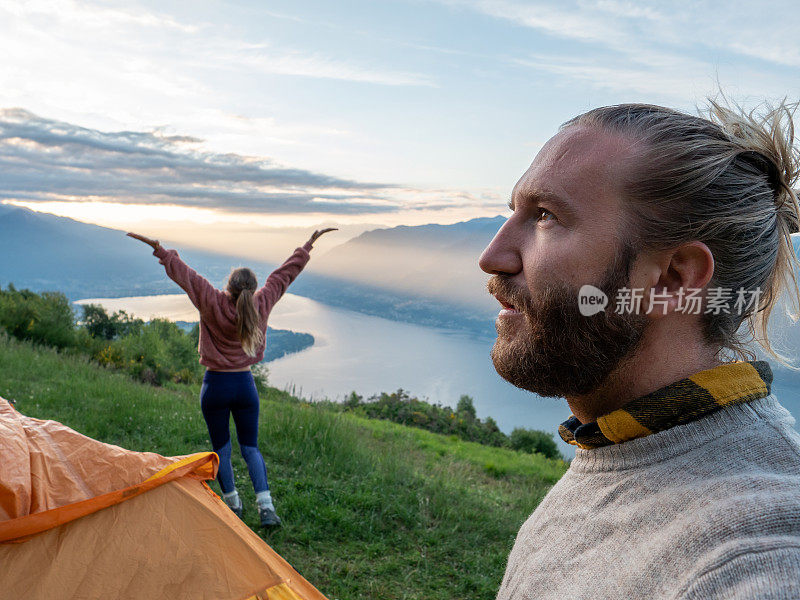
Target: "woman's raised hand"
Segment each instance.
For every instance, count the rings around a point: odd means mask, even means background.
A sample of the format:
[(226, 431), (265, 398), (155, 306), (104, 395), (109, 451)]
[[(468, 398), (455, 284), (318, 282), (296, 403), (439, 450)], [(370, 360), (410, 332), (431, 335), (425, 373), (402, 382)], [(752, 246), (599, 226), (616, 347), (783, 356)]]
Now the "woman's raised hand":
[(317, 230), (314, 232), (308, 242), (313, 245), (313, 244), (318, 238), (324, 234), (329, 232), (338, 230), (338, 228), (328, 228), (321, 230)]
[(142, 235), (131, 232), (127, 232), (127, 236), (131, 237), (147, 244), (151, 246), (155, 251), (160, 245), (159, 241), (146, 237)]

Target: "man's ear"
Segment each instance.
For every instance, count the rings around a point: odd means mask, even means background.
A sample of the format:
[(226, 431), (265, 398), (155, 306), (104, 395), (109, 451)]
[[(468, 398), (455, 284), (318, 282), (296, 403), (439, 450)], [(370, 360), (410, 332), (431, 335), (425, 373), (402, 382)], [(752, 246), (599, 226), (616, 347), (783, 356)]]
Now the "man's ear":
[(644, 290), (644, 305), (651, 316), (657, 317), (672, 313), (684, 307), (686, 298), (695, 290), (702, 290), (710, 281), (714, 273), (714, 260), (713, 255), (707, 245), (699, 241), (691, 241), (675, 248), (655, 253), (649, 262), (648, 281), (649, 289)]

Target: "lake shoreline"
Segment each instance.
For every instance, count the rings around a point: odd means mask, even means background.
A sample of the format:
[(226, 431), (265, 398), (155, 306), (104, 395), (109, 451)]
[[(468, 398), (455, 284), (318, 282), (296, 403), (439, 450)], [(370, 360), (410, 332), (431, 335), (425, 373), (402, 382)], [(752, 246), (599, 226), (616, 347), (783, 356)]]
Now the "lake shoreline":
[[(455, 407), (461, 395), (472, 396), (479, 418), (493, 417), (503, 433), (509, 434), (516, 426), (553, 433), (563, 455), (574, 456), (574, 447), (563, 442), (557, 434), (558, 425), (569, 416), (569, 409), (563, 401), (542, 398), (511, 386), (496, 374), (488, 354), (495, 339), (456, 330), (415, 325), (326, 305), (310, 299), (288, 293), (275, 305), (268, 324), (277, 329), (308, 332), (314, 337), (314, 345), (300, 352), (282, 357), (264, 365), (270, 385), (289, 391), (312, 401), (324, 400), (343, 401), (352, 391), (366, 398), (403, 389), (413, 396), (432, 404)], [(138, 318), (166, 318), (173, 321), (197, 321), (200, 316), (184, 294), (172, 294), (109, 299), (93, 298), (79, 301), (100, 303), (109, 311), (124, 310)]]
[[(268, 373), (269, 384), (313, 401), (326, 400), (341, 402), (353, 391), (365, 398), (401, 389), (426, 402), (453, 407), (463, 393), (474, 398), (476, 411), (481, 418), (492, 417), (507, 435), (516, 427), (543, 430), (554, 434), (560, 450), (567, 458), (575, 455), (575, 448), (563, 442), (557, 434), (558, 425), (569, 417), (570, 411), (563, 399), (543, 398), (513, 387), (498, 376), (488, 355), (495, 338), (477, 337), (461, 331), (408, 324), (335, 307), (287, 293), (276, 306), (269, 319), (270, 327), (307, 332), (314, 337), (314, 344), (304, 350), (262, 364)], [(184, 294), (108, 299), (86, 299), (100, 302), (109, 310), (125, 310), (140, 318), (151, 317), (198, 321), (199, 315)], [(795, 415), (800, 414), (800, 385), (793, 373), (776, 368), (773, 388), (780, 402)]]

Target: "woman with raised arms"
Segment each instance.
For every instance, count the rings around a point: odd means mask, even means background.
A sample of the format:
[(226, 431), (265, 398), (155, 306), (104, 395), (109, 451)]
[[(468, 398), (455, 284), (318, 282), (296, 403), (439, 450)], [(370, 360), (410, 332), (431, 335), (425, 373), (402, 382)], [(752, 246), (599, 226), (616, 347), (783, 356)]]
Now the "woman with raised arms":
[(271, 273), (262, 287), (258, 288), (255, 273), (249, 268), (232, 269), (225, 291), (219, 290), (183, 262), (176, 251), (163, 248), (158, 241), (133, 233), (126, 234), (151, 246), (170, 278), (180, 286), (200, 313), (199, 342), (200, 363), (206, 367), (200, 394), (202, 412), (207, 425), (213, 450), (219, 455), (220, 463), (217, 477), (226, 503), (238, 516), (242, 516), (243, 506), (234, 482), (231, 460), (231, 443), (228, 423), (232, 413), (242, 455), (246, 463), (255, 492), (261, 525), (266, 527), (280, 525), (270, 493), (265, 462), (258, 446), (258, 421), (260, 402), (250, 367), (263, 359), (266, 341), (267, 319), (273, 307), (308, 262), (313, 243), (322, 235), (335, 229), (329, 228), (317, 231), (278, 268)]

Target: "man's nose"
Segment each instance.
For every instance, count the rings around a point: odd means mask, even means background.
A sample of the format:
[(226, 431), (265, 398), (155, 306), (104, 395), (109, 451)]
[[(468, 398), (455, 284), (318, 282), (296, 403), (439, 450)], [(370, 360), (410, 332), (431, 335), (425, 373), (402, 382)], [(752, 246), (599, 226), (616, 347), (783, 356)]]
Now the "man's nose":
[(489, 244), (482, 253), (479, 259), (479, 267), (488, 274), (505, 274), (512, 275), (522, 271), (522, 262), (519, 250), (519, 244), (515, 240), (515, 236), (509, 221), (506, 221)]

